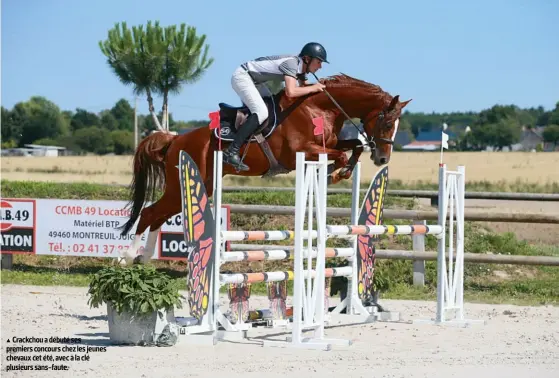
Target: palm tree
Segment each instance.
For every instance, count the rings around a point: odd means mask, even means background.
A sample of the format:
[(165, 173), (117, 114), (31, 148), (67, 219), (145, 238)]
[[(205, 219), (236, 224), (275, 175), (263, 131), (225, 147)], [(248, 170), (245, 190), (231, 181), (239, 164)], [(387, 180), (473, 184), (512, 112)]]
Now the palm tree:
[[(160, 131), (168, 130), (168, 93), (179, 94), (183, 85), (197, 82), (213, 62), (214, 58), (208, 58), (209, 47), (205, 42), (206, 38), (205, 34), (197, 35), (196, 28), (183, 23), (178, 31), (175, 25), (162, 28), (157, 20), (153, 25), (149, 20), (145, 29), (142, 25), (133, 27), (129, 30), (125, 21), (109, 30), (107, 40), (98, 42), (102, 52), (107, 58), (107, 63), (122, 83), (126, 85), (133, 85), (134, 95), (146, 94), (149, 110), (155, 124)], [(162, 122), (160, 123), (153, 104), (153, 94), (163, 95), (162, 116)]]

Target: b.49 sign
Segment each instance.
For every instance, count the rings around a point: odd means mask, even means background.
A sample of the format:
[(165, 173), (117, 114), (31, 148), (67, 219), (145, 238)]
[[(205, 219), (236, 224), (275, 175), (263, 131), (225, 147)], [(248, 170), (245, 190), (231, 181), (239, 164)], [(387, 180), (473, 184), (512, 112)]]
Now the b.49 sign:
[(0, 229), (1, 233), (0, 242), (2, 253), (35, 253), (35, 235), (34, 231), (35, 219), (35, 200), (3, 199), (0, 202)]

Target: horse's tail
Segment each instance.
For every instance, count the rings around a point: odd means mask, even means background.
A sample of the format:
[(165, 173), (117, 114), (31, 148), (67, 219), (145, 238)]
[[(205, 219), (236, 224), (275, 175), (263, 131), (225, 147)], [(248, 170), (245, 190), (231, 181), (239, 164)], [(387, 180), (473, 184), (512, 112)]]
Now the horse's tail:
[(169, 146), (176, 136), (176, 135), (164, 132), (156, 132), (142, 140), (138, 146), (134, 156), (133, 165), (133, 179), (129, 188), (131, 197), (130, 204), (132, 205), (130, 219), (122, 226), (118, 228), (122, 230), (120, 235), (124, 235), (128, 233), (138, 218), (143, 207), (146, 201), (154, 201), (157, 188), (165, 183), (165, 156)]

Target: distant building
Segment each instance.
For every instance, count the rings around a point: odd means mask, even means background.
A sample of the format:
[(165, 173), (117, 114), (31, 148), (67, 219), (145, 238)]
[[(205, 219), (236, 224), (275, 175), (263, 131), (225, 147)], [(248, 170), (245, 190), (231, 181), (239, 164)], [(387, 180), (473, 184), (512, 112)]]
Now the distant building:
[(31, 149), (34, 156), (41, 156), (56, 157), (60, 155), (64, 155), (65, 150), (67, 149), (65, 147), (55, 146), (42, 145), (28, 144), (23, 145)]
[(60, 155), (65, 155), (66, 149), (65, 147), (55, 146), (49, 146), (30, 144), (24, 144), (25, 148), (18, 148), (2, 149), (2, 156), (13, 156), (36, 157), (56, 157)]
[(537, 149), (538, 145), (543, 146), (544, 140), (542, 135), (544, 127), (540, 127), (530, 128), (523, 127), (522, 129), (521, 142), (520, 140), (521, 149), (525, 151), (532, 151)]
[[(436, 151), (441, 149), (442, 137), (442, 130), (437, 130), (433, 131), (420, 131), (415, 141), (414, 141), (403, 146), (403, 151)], [(449, 145), (451, 140), (455, 138), (455, 134), (446, 129), (445, 133), (449, 136)]]
[[(510, 148), (507, 146), (503, 147), (502, 152), (518, 151), (537, 151), (539, 146), (544, 152), (551, 152), (555, 150), (556, 146), (552, 143), (545, 142), (543, 136), (544, 126), (529, 127), (522, 127), (522, 131), (520, 139), (518, 143), (513, 144)], [(486, 149), (493, 152), (496, 148), (491, 146)]]
[(407, 130), (398, 130), (398, 131), (394, 140), (394, 144), (395, 146), (399, 146), (400, 148), (413, 142), (412, 137), (411, 131)]

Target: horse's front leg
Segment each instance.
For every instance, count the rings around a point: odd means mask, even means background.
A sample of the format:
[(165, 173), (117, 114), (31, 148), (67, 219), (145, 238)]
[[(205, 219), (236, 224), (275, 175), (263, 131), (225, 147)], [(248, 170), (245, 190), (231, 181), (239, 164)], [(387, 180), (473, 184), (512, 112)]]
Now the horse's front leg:
[(340, 168), (344, 166), (348, 163), (348, 158), (344, 151), (339, 150), (331, 148), (325, 148), (320, 145), (311, 144), (313, 145), (309, 145), (305, 152), (305, 159), (317, 161), (320, 154), (327, 153), (327, 160), (334, 160), (334, 170)]
[(350, 178), (355, 167), (363, 151), (363, 147), (362, 142), (358, 139), (352, 139), (350, 140), (339, 140), (335, 147), (336, 149), (345, 151), (352, 150), (352, 153), (348, 160), (348, 163), (340, 170), (339, 174), (341, 178), (346, 179)]
[(336, 172), (339, 168), (347, 166), (349, 162), (348, 158), (345, 152), (335, 149), (329, 148), (325, 148), (319, 145), (310, 145), (306, 152), (305, 158), (308, 160), (318, 160), (319, 154), (323, 153), (327, 153), (328, 157), (328, 160), (334, 160), (334, 163), (328, 166), (328, 175), (330, 176), (328, 180), (328, 184), (334, 184), (338, 182), (343, 178), (339, 176), (339, 172)]

